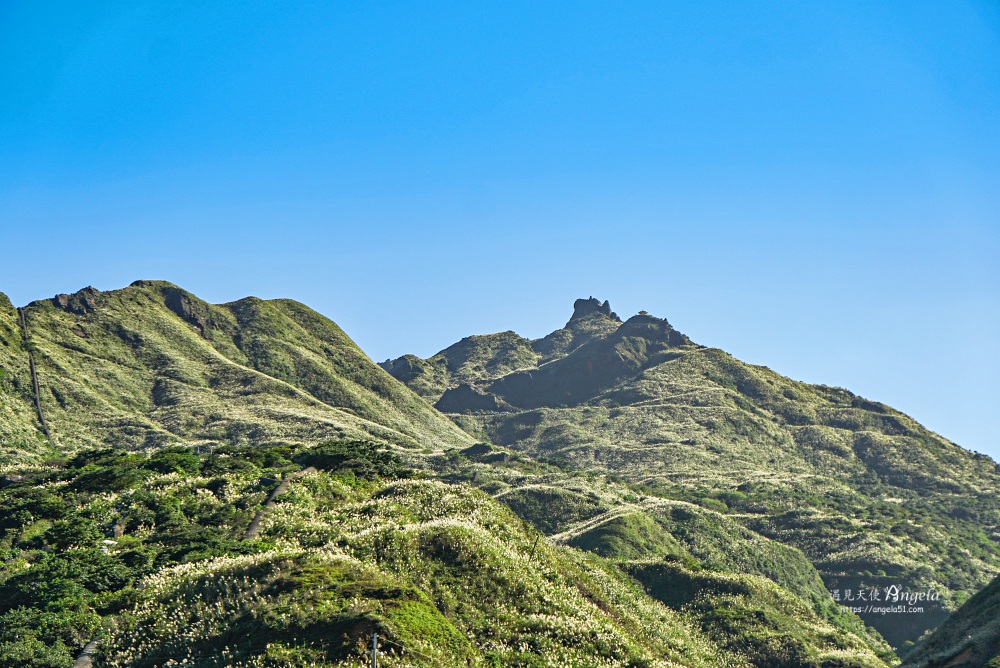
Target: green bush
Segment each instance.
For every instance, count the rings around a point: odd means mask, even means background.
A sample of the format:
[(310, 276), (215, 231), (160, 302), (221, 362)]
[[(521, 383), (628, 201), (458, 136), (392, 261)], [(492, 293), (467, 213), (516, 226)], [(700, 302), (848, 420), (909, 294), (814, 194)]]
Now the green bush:
[[(54, 612), (22, 607), (11, 610), (0, 616), (0, 643), (12, 643), (25, 636), (38, 639), (47, 644), (63, 643), (71, 647), (81, 646), (88, 641), (99, 628), (101, 620), (100, 616), (91, 611), (64, 611)], [(10, 665), (1, 662), (0, 665)]]
[(175, 446), (164, 449), (153, 455), (146, 464), (148, 468), (161, 473), (169, 473), (174, 472), (193, 475), (197, 474), (201, 469), (201, 460), (199, 456), (187, 448)]
[(364, 441), (335, 441), (331, 440), (322, 443), (309, 450), (304, 451), (295, 456), (294, 460), (304, 466), (312, 466), (318, 469), (334, 472), (350, 472), (358, 479), (373, 480), (379, 477), (406, 477), (410, 472), (403, 468), (400, 458), (380, 445)]
[(44, 536), (45, 542), (58, 549), (63, 550), (72, 547), (94, 547), (104, 536), (96, 522), (88, 518), (77, 516), (70, 519), (56, 521)]
[(23, 605), (68, 609), (84, 601), (90, 593), (114, 591), (128, 584), (132, 576), (127, 566), (119, 558), (104, 553), (98, 549), (78, 549), (44, 554), (31, 568), (7, 579), (0, 587), (0, 610), (6, 611)]
[(0, 665), (22, 668), (70, 668), (73, 664), (73, 659), (68, 648), (60, 641), (50, 645), (32, 636), (18, 638), (9, 642), (0, 642)]
[[(247, 462), (261, 469), (272, 468), (278, 468), (293, 463), (291, 459), (295, 452), (295, 448), (284, 445), (261, 445), (244, 447), (226, 446), (218, 448), (210, 458), (206, 465), (210, 469), (217, 466), (224, 468), (228, 465), (232, 465), (235, 461)], [(243, 467), (243, 463), (237, 466)], [(214, 469), (211, 474), (215, 474)]]

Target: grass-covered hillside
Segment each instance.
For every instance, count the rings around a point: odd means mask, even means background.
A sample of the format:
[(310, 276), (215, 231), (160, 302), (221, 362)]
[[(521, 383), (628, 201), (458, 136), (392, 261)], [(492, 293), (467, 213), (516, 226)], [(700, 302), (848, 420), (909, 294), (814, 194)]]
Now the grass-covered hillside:
[[(470, 438), (370, 360), (334, 323), (295, 301), (247, 298), (229, 304), (211, 305), (167, 282), (139, 281), (124, 289), (104, 293), (91, 289), (32, 303), (22, 310), (37, 371), (43, 413), (58, 452), (108, 445), (128, 449), (149, 449), (177, 445), (312, 443), (323, 438), (370, 438), (429, 451), (471, 443)], [(36, 460), (49, 448), (34, 410), (28, 357), (17, 313), (6, 297), (0, 297), (0, 444), (6, 463)]]
[(970, 599), (921, 644), (920, 648), (908, 657), (902, 668), (997, 668), (1000, 663), (1000, 577)]
[[(622, 520), (647, 501), (663, 512), (663, 521), (688, 525), (690, 538), (649, 545), (618, 545), (609, 525), (550, 542), (491, 495), (461, 480), (467, 477), (493, 489), (537, 486), (557, 470), (519, 455), (480, 446), (425, 458), (431, 468), (410, 469), (398, 456), (408, 452), (358, 441), (332, 441), (310, 446), (223, 446), (209, 454), (175, 446), (147, 454), (91, 449), (10, 475), (0, 491), (0, 666), (67, 667), (87, 640), (100, 638), (96, 667), (365, 666), (372, 633), (380, 635), (381, 666), (447, 666), (810, 667), (885, 666), (891, 651), (854, 616), (837, 610), (803, 555), (739, 528), (723, 515), (685, 503), (615, 497), (615, 491), (604, 491), (597, 502), (621, 505)], [(272, 497), (279, 481), (304, 470), (279, 497)]]
[(426, 360), (409, 355), (393, 360), (388, 360), (379, 365), (399, 379), (407, 382), (413, 390), (433, 403), (437, 401), (449, 386), (474, 383), (484, 380), (493, 380), (513, 371), (537, 366), (540, 356), (532, 349), (531, 342), (511, 331), (488, 335), (468, 337)]
[(6, 463), (35, 459), (48, 449), (48, 442), (41, 428), (35, 409), (28, 350), (25, 346), (21, 323), (17, 311), (6, 296), (0, 292), (0, 468)]
[[(82, 290), (16, 309), (0, 294), (0, 666), (67, 667), (88, 639), (102, 638), (96, 666), (149, 668), (183, 660), (194, 666), (360, 666), (373, 632), (384, 640), (382, 665), (848, 667), (893, 665), (893, 647), (903, 650), (1000, 571), (998, 473), (992, 460), (966, 452), (892, 409), (840, 389), (806, 385), (695, 344), (665, 321), (642, 313), (622, 322), (606, 302), (578, 299), (568, 325), (539, 340), (526, 340), (512, 333), (470, 337), (425, 361), (409, 356), (377, 366), (332, 322), (294, 301), (249, 299), (213, 306), (167, 282), (141, 281), (119, 291)], [(831, 593), (892, 586), (943, 593), (919, 614), (890, 616), (842, 609)]]
[[(620, 508), (594, 505), (565, 491), (565, 483), (555, 482), (545, 491), (523, 490), (506, 493), (516, 510), (536, 503), (567, 510), (558, 522), (542, 513), (536, 526), (555, 537), (568, 536), (605, 552), (588, 527), (597, 526), (642, 537), (662, 553), (676, 532), (662, 504), (675, 500), (691, 502), (726, 516), (729, 522), (803, 551), (831, 591), (868, 591), (898, 585), (910, 591), (940, 591), (942, 601), (925, 604), (923, 613), (893, 615), (862, 612), (862, 617), (902, 651), (1000, 572), (1000, 473), (991, 458), (964, 450), (889, 407), (841, 389), (795, 382), (764, 367), (746, 364), (719, 350), (697, 346), (663, 320), (642, 313), (622, 323), (606, 309), (590, 309), (585, 317), (600, 323), (580, 345), (564, 347), (552, 357), (500, 375), (481, 358), (478, 378), (451, 376), (437, 405), (471, 433), (578, 473), (609, 477), (652, 501), (623, 520)], [(399, 378), (418, 388), (420, 372)], [(573, 328), (576, 314), (560, 333)]]

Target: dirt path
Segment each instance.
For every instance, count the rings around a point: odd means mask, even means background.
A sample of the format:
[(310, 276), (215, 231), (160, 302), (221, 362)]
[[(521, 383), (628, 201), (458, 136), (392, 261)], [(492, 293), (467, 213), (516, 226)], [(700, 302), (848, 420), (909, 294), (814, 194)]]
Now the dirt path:
[(302, 476), (316, 471), (315, 467), (309, 467), (293, 473), (284, 478), (281, 482), (270, 494), (264, 504), (264, 507), (259, 511), (250, 524), (246, 533), (243, 539), (251, 539), (256, 537), (259, 532), (261, 523), (267, 510), (272, 506), (277, 498), (286, 491), (294, 480)]
[(93, 656), (99, 642), (99, 639), (91, 639), (85, 646), (76, 659), (73, 668), (92, 668), (93, 664)]
[(45, 420), (40, 400), (40, 395), (38, 378), (32, 349), (31, 349), (25, 314), (23, 308), (18, 308), (23, 332), (24, 344), (28, 352), (29, 360), (29, 365), (32, 382), (34, 399), (38, 418), (43, 432), (47, 438), (52, 448), (56, 450), (56, 444)]

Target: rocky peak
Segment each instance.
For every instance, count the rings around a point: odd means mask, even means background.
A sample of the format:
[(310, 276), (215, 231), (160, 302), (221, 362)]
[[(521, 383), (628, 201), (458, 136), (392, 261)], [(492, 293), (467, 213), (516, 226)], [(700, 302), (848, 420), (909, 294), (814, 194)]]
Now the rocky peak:
[(574, 303), (574, 312), (569, 322), (588, 316), (595, 313), (601, 314), (616, 322), (621, 322), (617, 314), (611, 311), (610, 302), (606, 300), (603, 302), (591, 296), (587, 299), (577, 299)]
[(93, 287), (88, 286), (71, 295), (65, 294), (58, 294), (52, 298), (53, 304), (59, 308), (75, 314), (82, 315), (92, 312), (97, 309), (101, 292)]

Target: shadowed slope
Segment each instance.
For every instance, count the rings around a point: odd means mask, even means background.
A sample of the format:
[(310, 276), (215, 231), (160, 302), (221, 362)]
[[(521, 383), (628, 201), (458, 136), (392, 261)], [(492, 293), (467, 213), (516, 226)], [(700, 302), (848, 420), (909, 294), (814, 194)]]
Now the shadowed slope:
[(406, 383), (416, 392), (433, 403), (438, 400), (446, 390), (462, 384), (472, 384), (496, 379), (512, 371), (536, 367), (540, 356), (532, 349), (531, 342), (512, 332), (503, 332), (495, 334), (467, 337), (426, 360), (409, 355), (379, 364), (396, 378)]
[[(479, 388), (515, 372), (536, 369), (539, 365), (559, 359), (588, 343), (608, 336), (617, 330), (622, 323), (606, 302), (602, 303), (592, 297), (587, 300), (576, 300), (573, 316), (565, 326), (543, 338), (532, 341), (524, 338), (511, 331), (467, 337), (425, 360), (410, 354), (380, 363), (383, 368), (432, 403), (437, 402), (446, 391), (466, 386)], [(470, 396), (467, 388), (458, 396)], [(454, 397), (446, 404), (455, 402)]]
[(575, 349), (572, 353), (544, 365), (536, 370), (523, 371), (507, 375), (489, 385), (487, 389), (512, 405), (521, 408), (537, 408), (543, 406), (570, 406), (585, 402), (601, 391), (612, 387), (622, 379), (674, 356), (673, 349), (692, 347), (690, 339), (671, 327), (667, 321), (646, 315), (637, 315), (603, 337), (593, 339)]
[(902, 668), (996, 668), (1000, 663), (1000, 577), (970, 599), (950, 617), (904, 662)]

